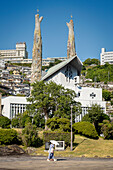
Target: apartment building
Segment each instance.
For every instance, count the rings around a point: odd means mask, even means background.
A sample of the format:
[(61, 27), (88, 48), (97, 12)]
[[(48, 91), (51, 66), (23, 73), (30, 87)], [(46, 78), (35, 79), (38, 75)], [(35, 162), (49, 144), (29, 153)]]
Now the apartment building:
[(8, 61), (12, 62), (19, 61), (25, 59), (29, 58), (28, 57), (28, 53), (26, 49), (27, 49), (26, 43), (24, 42), (20, 43), (16, 43), (16, 49), (4, 50), (0, 50), (0, 61), (3, 61), (8, 62)]
[(104, 48), (101, 49), (100, 57), (100, 61), (101, 65), (104, 65), (106, 63), (113, 64), (113, 51), (106, 52), (106, 49)]

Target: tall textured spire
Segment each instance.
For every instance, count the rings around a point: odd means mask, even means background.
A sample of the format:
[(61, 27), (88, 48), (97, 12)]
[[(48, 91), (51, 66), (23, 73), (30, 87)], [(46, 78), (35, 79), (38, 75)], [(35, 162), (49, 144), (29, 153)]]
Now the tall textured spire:
[[(70, 59), (68, 58), (72, 57), (76, 55), (75, 46), (75, 42), (74, 31), (74, 27), (73, 20), (71, 19), (69, 23), (66, 23), (69, 29), (69, 32), (67, 46), (67, 59)], [(72, 16), (70, 17), (72, 18)]]
[[(35, 26), (34, 37), (34, 41), (32, 53), (32, 62), (31, 71), (32, 69), (31, 78), (31, 83), (36, 82), (34, 81), (39, 81), (41, 79), (42, 67), (42, 42), (41, 33), (40, 24), (43, 18), (42, 15), (40, 18), (38, 13), (37, 15), (36, 13), (35, 18)], [(39, 12), (39, 10), (36, 11)]]

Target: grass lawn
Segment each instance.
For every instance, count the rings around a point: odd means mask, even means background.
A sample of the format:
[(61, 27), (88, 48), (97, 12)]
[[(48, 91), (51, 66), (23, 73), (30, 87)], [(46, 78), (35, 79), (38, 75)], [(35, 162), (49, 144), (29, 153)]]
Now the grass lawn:
[[(55, 151), (55, 156), (58, 157), (83, 157), (81, 156), (90, 157), (113, 157), (113, 140), (105, 140), (102, 138), (97, 139), (99, 140), (90, 139), (82, 136), (76, 135), (75, 134), (75, 139), (73, 145), (73, 151), (70, 151), (70, 147), (67, 147), (65, 151)], [(45, 152), (44, 149), (45, 149), (45, 145), (44, 145), (41, 147), (36, 149), (36, 150), (35, 154), (38, 155), (48, 156), (48, 152)]]

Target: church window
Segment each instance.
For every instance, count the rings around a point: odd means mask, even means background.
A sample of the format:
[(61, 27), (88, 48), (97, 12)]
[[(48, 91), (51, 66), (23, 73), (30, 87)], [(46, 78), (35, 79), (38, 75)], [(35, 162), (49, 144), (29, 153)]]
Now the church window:
[(70, 66), (67, 66), (65, 72), (66, 82), (70, 82), (70, 80), (72, 77), (72, 71)]

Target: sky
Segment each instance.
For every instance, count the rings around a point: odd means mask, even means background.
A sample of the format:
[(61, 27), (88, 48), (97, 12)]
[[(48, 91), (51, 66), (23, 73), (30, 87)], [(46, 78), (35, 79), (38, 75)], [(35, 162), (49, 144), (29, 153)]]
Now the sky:
[(68, 28), (65, 22), (69, 22), (71, 18), (71, 14), (73, 16), (75, 39), (76, 51), (78, 56), (82, 62), (89, 58), (95, 58), (100, 59), (101, 48), (106, 48), (106, 51), (113, 51), (113, 0), (0, 0), (0, 50), (5, 49), (16, 49), (16, 42), (26, 42), (28, 54), (28, 58), (32, 58), (33, 39), (34, 35), (35, 21), (35, 14), (37, 14), (37, 9), (39, 9), (39, 15), (44, 17), (41, 23), (42, 47), (42, 58), (53, 57), (66, 57), (67, 55)]

